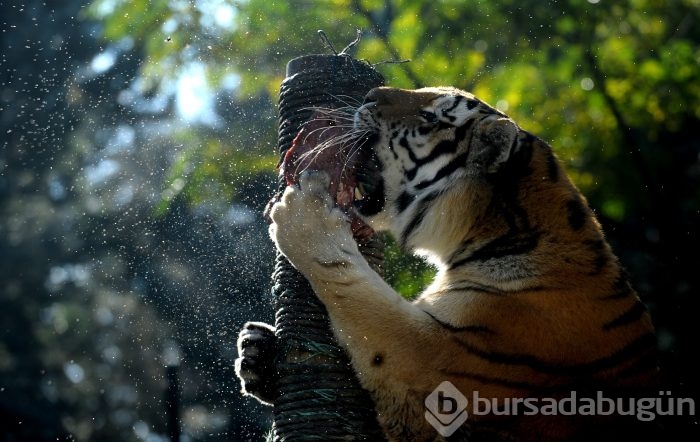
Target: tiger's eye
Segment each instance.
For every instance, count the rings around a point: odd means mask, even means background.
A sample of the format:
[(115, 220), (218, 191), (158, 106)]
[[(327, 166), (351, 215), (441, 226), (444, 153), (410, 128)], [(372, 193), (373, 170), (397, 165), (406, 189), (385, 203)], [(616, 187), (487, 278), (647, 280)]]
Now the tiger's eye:
[(438, 122), (438, 117), (435, 113), (423, 110), (419, 111), (419, 116), (424, 119), (427, 123), (434, 123)]

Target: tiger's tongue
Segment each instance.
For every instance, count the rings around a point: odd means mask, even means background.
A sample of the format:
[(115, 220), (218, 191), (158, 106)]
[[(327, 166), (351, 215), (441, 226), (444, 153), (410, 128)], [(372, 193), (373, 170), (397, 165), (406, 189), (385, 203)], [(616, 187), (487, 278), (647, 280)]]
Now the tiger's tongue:
[[(297, 183), (299, 175), (307, 170), (324, 171), (330, 176), (330, 184), (328, 190), (337, 205), (349, 216), (353, 233), (358, 238), (367, 238), (373, 234), (373, 230), (354, 214), (353, 206), (355, 185), (355, 177), (353, 173), (355, 159), (349, 157), (346, 147), (341, 144), (332, 144), (329, 140), (337, 139), (343, 135), (344, 129), (336, 125), (334, 121), (325, 116), (321, 116), (314, 114), (311, 120), (304, 125), (293, 141), (291, 147), (286, 153), (280, 165), (282, 174), (288, 186)], [(321, 149), (313, 150), (321, 145), (325, 146)]]

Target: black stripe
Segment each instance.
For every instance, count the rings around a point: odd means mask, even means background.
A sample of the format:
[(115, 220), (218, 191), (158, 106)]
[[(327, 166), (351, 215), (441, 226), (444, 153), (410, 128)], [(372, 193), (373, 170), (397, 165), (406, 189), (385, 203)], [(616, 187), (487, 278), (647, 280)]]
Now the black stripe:
[(439, 292), (440, 293), (445, 293), (457, 291), (468, 291), (492, 295), (513, 295), (543, 291), (548, 289), (544, 286), (539, 285), (520, 288), (516, 290), (505, 289), (505, 290), (497, 287), (474, 282), (464, 282), (464, 283), (453, 285), (446, 289)]
[(481, 293), (494, 294), (502, 294), (507, 293), (496, 287), (472, 282), (468, 282), (466, 283), (452, 286), (444, 292), (451, 291), (469, 291)]
[(469, 290), (488, 294), (505, 295), (510, 295), (525, 294), (535, 292), (540, 292), (548, 289), (546, 287), (541, 285), (527, 286), (514, 290), (510, 289), (504, 290), (497, 287), (480, 284), (476, 284), (472, 283), (471, 285), (455, 286), (454, 289), (458, 289)]
[(587, 274), (590, 276), (594, 276), (599, 274), (610, 261), (610, 255), (607, 250), (605, 241), (601, 239), (596, 240), (586, 240), (582, 242), (595, 257), (593, 260), (593, 269)]
[(422, 181), (415, 186), (415, 189), (420, 190), (424, 189), (455, 172), (455, 171), (461, 167), (466, 166), (466, 161), (468, 156), (468, 152), (464, 152), (456, 157), (451, 161), (440, 169), (433, 178), (428, 180)]
[(445, 110), (446, 112), (450, 112), (455, 109), (464, 98), (463, 96), (459, 95), (458, 95), (454, 97), (454, 101), (452, 105), (452, 106)]
[(601, 298), (603, 300), (617, 300), (626, 298), (633, 294), (635, 292), (630, 288), (629, 287), (606, 295)]
[(400, 141), (400, 145), (406, 149), (410, 160), (414, 163), (414, 167), (406, 171), (405, 173), (409, 181), (414, 179), (419, 168), (441, 156), (455, 153), (460, 143), (464, 140), (469, 129), (474, 124), (475, 120), (471, 119), (464, 124), (456, 128), (454, 139), (440, 141), (430, 152), (426, 157), (422, 158), (416, 157), (407, 140), (404, 136)]
[(399, 214), (401, 213), (409, 207), (414, 200), (415, 202), (416, 195), (410, 193), (404, 190), (397, 199), (397, 209)]
[(629, 280), (629, 276), (628, 272), (623, 268), (619, 268), (619, 273), (614, 283), (614, 290), (621, 290), (624, 288), (630, 288)]
[(593, 265), (594, 263), (594, 268), (590, 273), (589, 271), (588, 275), (591, 276), (599, 275), (605, 267), (609, 261), (609, 257), (605, 254), (599, 254), (595, 259)]
[[(516, 138), (518, 141), (518, 148), (498, 170), (490, 178), (495, 185), (502, 187), (516, 186), (520, 179), (529, 176), (533, 170), (530, 166), (533, 155), (533, 142), (537, 140), (534, 136), (525, 131), (520, 130)], [(514, 192), (518, 189), (513, 189)]]
[(398, 155), (394, 146), (394, 142), (395, 138), (390, 138), (389, 143), (389, 151), (392, 153), (395, 160), (398, 160)]
[(577, 369), (589, 372), (600, 371), (614, 367), (635, 356), (651, 349), (656, 349), (657, 342), (654, 333), (647, 333), (642, 335), (610, 355), (590, 362), (579, 365)]
[(480, 104), (481, 103), (477, 100), (476, 100), (471, 99), (467, 100), (467, 106), (468, 110), (472, 110)]
[(416, 165), (422, 165), (433, 161), (440, 156), (447, 154), (455, 153), (458, 147), (460, 142), (466, 138), (466, 134), (468, 130), (473, 124), (475, 120), (469, 120), (463, 125), (456, 128), (453, 140), (441, 140), (430, 153), (429, 155), (421, 159), (415, 159)]
[(544, 385), (525, 382), (517, 381), (496, 377), (488, 376), (470, 372), (453, 371), (441, 368), (440, 373), (447, 376), (470, 379), (484, 384), (497, 385), (515, 389), (526, 390), (532, 390), (539, 391)]
[(454, 96), (454, 101), (451, 107), (442, 111), (442, 116), (448, 118), (449, 122), (453, 122), (457, 119), (454, 115), (448, 114), (448, 113), (455, 109), (464, 98), (464, 97), (460, 96), (456, 96), (455, 98)]
[(583, 242), (589, 250), (596, 253), (605, 250), (605, 243), (606, 242), (601, 239), (588, 239), (584, 241)]
[(425, 126), (420, 126), (418, 129), (418, 133), (423, 136), (426, 135), (434, 130), (437, 127), (434, 125), (423, 125)]
[(459, 248), (454, 252), (447, 262), (450, 263), (456, 260), (471, 248), (474, 242), (474, 238), (468, 238), (461, 243)]
[(639, 337), (617, 351), (605, 357), (587, 362), (571, 365), (559, 364), (546, 361), (529, 354), (504, 353), (481, 350), (459, 339), (455, 336), (453, 340), (469, 352), (491, 363), (508, 365), (525, 366), (539, 372), (567, 376), (578, 376), (590, 374), (617, 366), (641, 352), (656, 346), (656, 339), (652, 332)]
[(447, 123), (443, 121), (439, 121), (436, 126), (439, 132), (440, 131), (447, 129), (451, 129), (455, 127), (454, 125)]
[(535, 249), (539, 243), (540, 233), (536, 231), (527, 231), (516, 233), (508, 233), (487, 243), (474, 251), (470, 255), (455, 262), (449, 267), (453, 269), (470, 262), (481, 261), (500, 258), (508, 256), (525, 254)]
[(519, 195), (522, 189), (521, 180), (531, 174), (533, 169), (529, 166), (532, 160), (533, 150), (531, 140), (535, 138), (526, 132), (521, 131), (520, 135), (521, 143), (518, 151), (513, 154), (496, 172), (486, 177), (493, 186), (493, 194), (492, 201), (488, 209), (496, 218), (501, 218), (508, 223), (511, 232), (531, 230), (527, 212), (519, 203)]
[(400, 243), (402, 247), (406, 247), (408, 239), (415, 229), (419, 226), (431, 205), (433, 200), (439, 196), (441, 192), (439, 191), (434, 191), (419, 200), (414, 216), (403, 231), (401, 235)]
[[(415, 177), (419, 168), (415, 167), (414, 168), (407, 170), (405, 170), (404, 174), (406, 178), (407, 181), (412, 181)], [(413, 154), (409, 152), (409, 156), (413, 156)]]
[(568, 216), (568, 221), (570, 226), (574, 231), (578, 231), (585, 225), (587, 213), (583, 203), (579, 197), (574, 198), (566, 203), (566, 208)]
[(616, 300), (625, 298), (633, 294), (634, 292), (629, 282), (629, 278), (627, 273), (624, 269), (620, 269), (620, 273), (613, 284), (613, 292), (602, 297), (601, 299), (606, 300)]
[(425, 311), (426, 314), (442, 327), (452, 332), (467, 332), (479, 334), (487, 334), (492, 335), (496, 333), (493, 330), (485, 326), (479, 325), (455, 326), (449, 323), (442, 321), (430, 313)]
[(602, 328), (607, 331), (611, 330), (611, 329), (627, 325), (635, 322), (639, 320), (647, 311), (646, 307), (640, 300), (636, 300), (634, 304), (625, 312), (621, 314), (613, 320), (608, 322), (604, 324)]
[(519, 136), (519, 135), (516, 131), (516, 134), (512, 141), (510, 147), (509, 145), (508, 158), (509, 158), (516, 152), (520, 143)]

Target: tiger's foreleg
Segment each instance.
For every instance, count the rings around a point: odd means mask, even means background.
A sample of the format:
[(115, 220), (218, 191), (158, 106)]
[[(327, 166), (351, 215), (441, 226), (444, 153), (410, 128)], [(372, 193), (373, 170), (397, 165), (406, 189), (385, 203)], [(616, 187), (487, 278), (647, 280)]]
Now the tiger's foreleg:
[[(291, 186), (287, 188), (281, 200), (272, 208), (270, 234), (279, 249), (311, 283), (317, 295), (327, 308), (336, 337), (349, 353), (356, 372), (363, 386), (373, 394), (379, 411), (385, 405), (412, 408), (410, 422), (402, 422), (400, 426), (419, 435), (425, 431), (424, 407), (425, 391), (429, 392), (436, 386), (427, 384), (425, 380), (433, 378), (427, 371), (442, 365), (430, 349), (443, 348), (439, 355), (445, 354), (443, 345), (449, 345), (449, 339), (427, 314), (401, 297), (370, 267), (360, 253), (346, 217), (334, 204), (327, 191), (329, 178), (323, 172), (303, 174), (299, 181), (299, 187)], [(397, 416), (402, 413), (386, 413)]]

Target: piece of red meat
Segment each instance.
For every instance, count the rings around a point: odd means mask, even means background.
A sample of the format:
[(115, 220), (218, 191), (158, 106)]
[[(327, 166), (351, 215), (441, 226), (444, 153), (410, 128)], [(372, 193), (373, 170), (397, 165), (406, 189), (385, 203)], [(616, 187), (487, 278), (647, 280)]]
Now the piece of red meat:
[[(314, 113), (309, 121), (303, 125), (279, 165), (281, 174), (289, 186), (297, 183), (299, 175), (307, 170), (316, 170), (325, 171), (330, 177), (329, 193), (337, 204), (349, 217), (353, 233), (357, 239), (367, 238), (373, 234), (373, 230), (356, 216), (353, 205), (355, 185), (355, 177), (353, 172), (358, 159), (359, 149), (356, 143), (342, 141), (344, 135), (349, 129), (339, 125), (335, 120), (327, 115)], [(272, 200), (268, 205), (265, 212), (267, 213), (276, 200)]]

